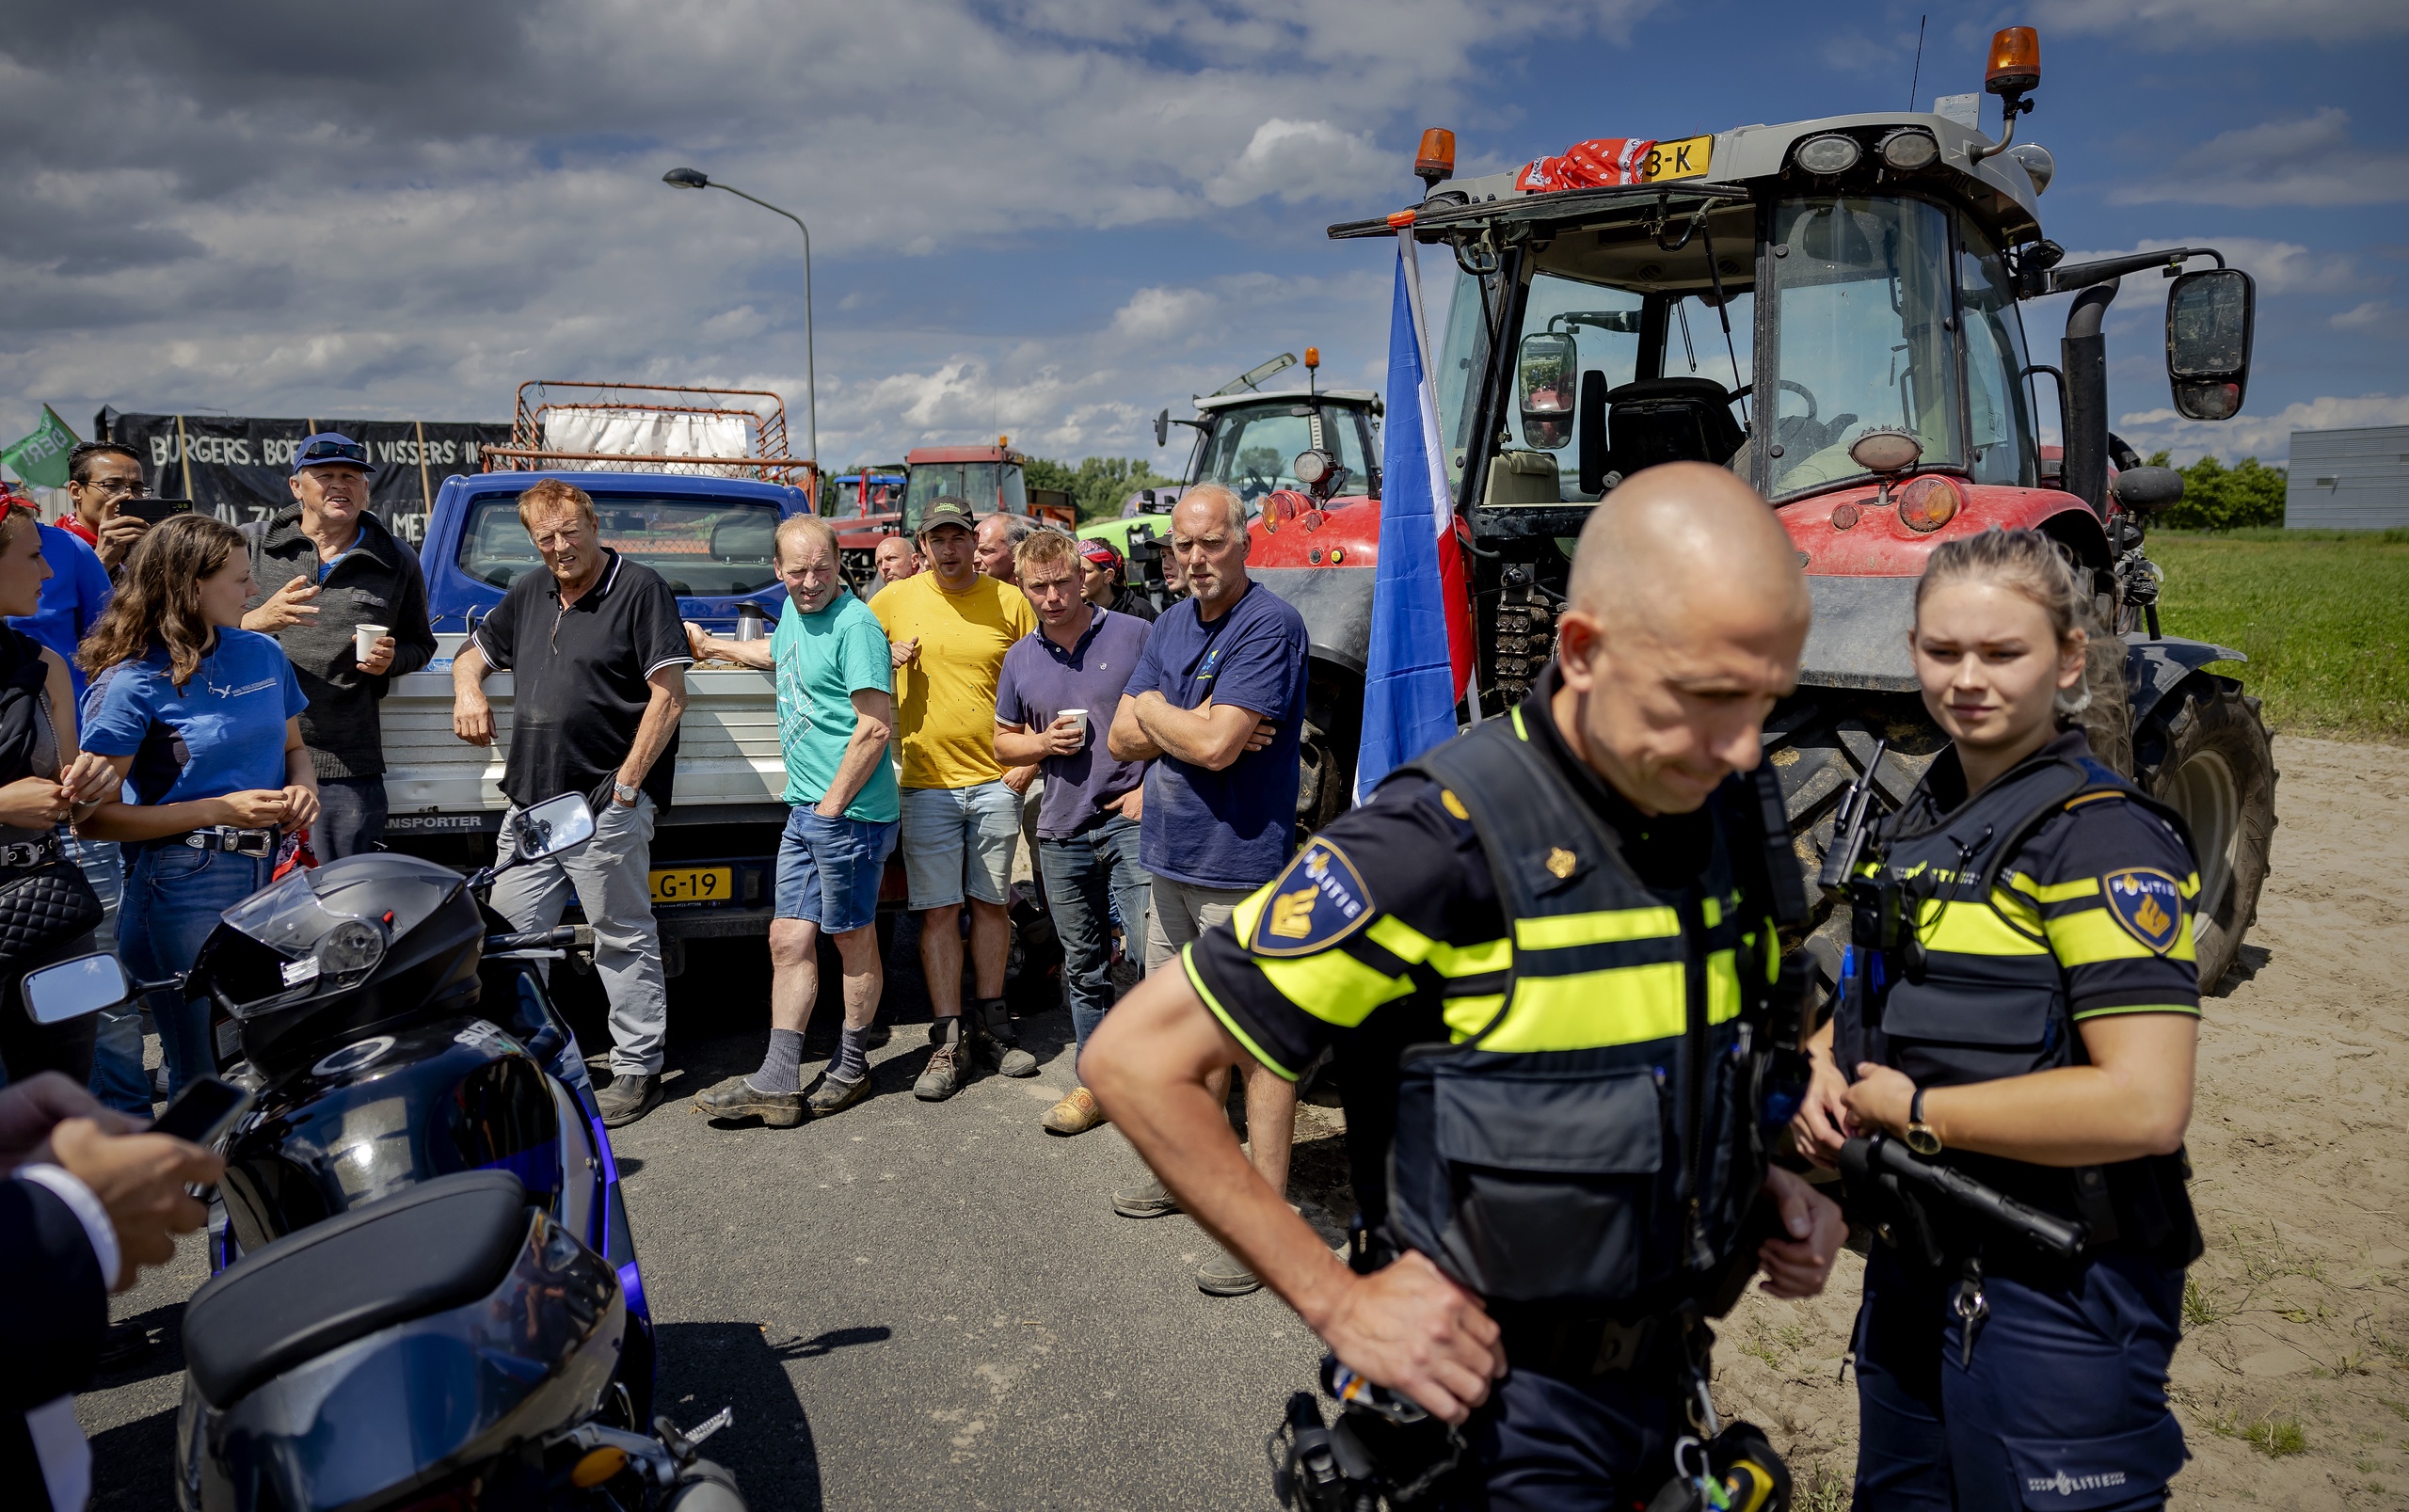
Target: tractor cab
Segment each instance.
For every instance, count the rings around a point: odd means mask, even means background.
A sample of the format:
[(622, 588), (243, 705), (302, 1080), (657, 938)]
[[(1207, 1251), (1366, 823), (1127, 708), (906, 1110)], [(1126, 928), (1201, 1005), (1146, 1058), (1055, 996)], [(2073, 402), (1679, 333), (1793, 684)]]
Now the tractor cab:
[(1266, 497), (1282, 490), (1324, 497), (1378, 495), (1380, 399), (1370, 391), (1300, 389), (1209, 397), (1197, 400), (1198, 420), (1189, 422), (1198, 431), (1185, 485), (1214, 482), (1231, 487), (1258, 515)]
[(908, 484), (903, 500), (901, 532), (916, 535), (927, 505), (935, 499), (950, 497), (967, 501), (975, 517), (1001, 513), (1038, 517), (1069, 528), (1077, 521), (1067, 495), (1060, 489), (1031, 488), (1026, 478), (1026, 455), (1009, 447), (1009, 437), (1000, 437), (995, 446), (931, 447), (913, 450), (907, 456)]

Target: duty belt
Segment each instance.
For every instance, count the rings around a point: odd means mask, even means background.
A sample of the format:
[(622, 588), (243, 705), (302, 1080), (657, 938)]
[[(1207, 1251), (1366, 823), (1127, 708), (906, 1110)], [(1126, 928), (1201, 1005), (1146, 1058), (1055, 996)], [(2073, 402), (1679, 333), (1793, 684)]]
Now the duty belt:
[(1627, 1321), (1605, 1317), (1567, 1319), (1536, 1310), (1523, 1316), (1518, 1309), (1500, 1309), (1497, 1313), (1501, 1328), (1500, 1343), (1511, 1367), (1577, 1383), (1612, 1374), (1672, 1379), (1711, 1346), (1712, 1333), (1681, 1310)]
[(20, 869), (45, 865), (64, 859), (64, 851), (55, 836), (46, 836), (33, 841), (0, 844), (0, 868)]
[(263, 858), (276, 854), (279, 832), (274, 827), (250, 829), (221, 825), (197, 829), (179, 836), (166, 836), (150, 843), (160, 847), (179, 845), (201, 851), (219, 851), (240, 855)]

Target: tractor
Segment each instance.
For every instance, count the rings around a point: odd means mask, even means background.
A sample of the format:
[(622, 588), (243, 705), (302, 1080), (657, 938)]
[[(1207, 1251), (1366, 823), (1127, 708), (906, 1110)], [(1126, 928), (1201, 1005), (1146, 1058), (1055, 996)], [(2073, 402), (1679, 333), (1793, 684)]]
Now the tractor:
[[(2180, 497), (2180, 475), (2146, 465), (2109, 428), (2103, 319), (2124, 279), (2156, 270), (2167, 279), (2166, 359), (2175, 409), (2192, 420), (2227, 420), (2241, 407), (2256, 301), (2251, 279), (2210, 247), (2184, 247), (2074, 263), (2043, 233), (2036, 206), (2055, 169), (2048, 151), (2014, 138), (2039, 81), (2038, 37), (2019, 26), (1994, 37), (1986, 86), (2003, 107), (1997, 139), (1978, 129), (1974, 95), (1937, 101), (1933, 113), (1867, 113), (1666, 140), (1604, 138), (1497, 176), (1454, 181), (1452, 135), (1427, 133), (1416, 166), (1425, 194), (1391, 216), (1331, 227), (1333, 239), (1398, 238), (1448, 248), (1459, 273), (1435, 362), (1440, 435), (1468, 568), (1477, 712), (1493, 717), (1522, 699), (1552, 656), (1572, 548), (1587, 517), (1640, 468), (1681, 459), (1728, 467), (1765, 497), (1795, 542), (1815, 608), (1798, 690), (1773, 711), (1763, 736), (1809, 878), (1819, 869), (1843, 793), (1881, 751), (1873, 787), (1886, 805), (1903, 801), (1945, 741), (1922, 708), (1906, 646), (1916, 581), (1936, 544), (1995, 527), (2032, 527), (2053, 537), (2092, 590), (2098, 630), (2122, 638), (2129, 700), (2083, 715), (2097, 753), (2185, 817), (2199, 866), (2195, 943), (2204, 989), (2234, 966), (2268, 867), (2275, 773), (2258, 705), (2227, 672), (2239, 652), (2160, 633), (2157, 569), (2144, 550), (2151, 517)], [(2056, 294), (2073, 294), (2056, 365), (2029, 351), (2019, 305)], [(1827, 980), (1836, 977), (1845, 921), (1827, 913), (1802, 942)], [(1317, 538), (1266, 514), (1256, 562)], [(2036, 420), (2045, 392), (2055, 405), (2063, 455), (2046, 460)], [(1355, 503), (1377, 542), (1377, 502)]]

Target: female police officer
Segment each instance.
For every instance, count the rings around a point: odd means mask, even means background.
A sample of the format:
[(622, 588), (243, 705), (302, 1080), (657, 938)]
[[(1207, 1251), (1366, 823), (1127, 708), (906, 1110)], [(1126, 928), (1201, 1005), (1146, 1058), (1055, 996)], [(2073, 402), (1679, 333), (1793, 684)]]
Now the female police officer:
[(1815, 1078), (1795, 1126), (1801, 1148), (1828, 1164), (1848, 1134), (1889, 1133), (1915, 1151), (2034, 1206), (2089, 1223), (2089, 1245), (2069, 1263), (1935, 1204), (1885, 1224), (1869, 1260), (1856, 1341), (1861, 1420), (1856, 1504), (1887, 1508), (2158, 1507), (2185, 1448), (2164, 1394), (2186, 1267), (2200, 1247), (2184, 1184), (2181, 1142), (2191, 1110), (2198, 1005), (2189, 913), (2197, 883), (2180, 823), (2098, 761), (2068, 717), (2087, 703), (2082, 597), (2053, 542), (2033, 531), (1991, 532), (1937, 549), (1918, 589), (1911, 651), (1927, 708), (1954, 741), (1879, 837), (1874, 877), (1898, 891), (1900, 946), (1852, 964), (1868, 972), (1860, 1011), (1844, 1005), (1812, 1047)]

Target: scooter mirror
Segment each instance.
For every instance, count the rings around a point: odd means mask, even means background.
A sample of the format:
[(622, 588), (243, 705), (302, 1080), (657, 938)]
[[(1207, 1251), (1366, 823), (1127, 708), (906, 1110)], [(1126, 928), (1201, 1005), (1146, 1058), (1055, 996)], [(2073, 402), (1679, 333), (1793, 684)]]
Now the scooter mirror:
[(91, 953), (29, 972), (23, 979), (23, 995), (27, 1014), (35, 1023), (47, 1026), (65, 1022), (122, 1004), (133, 995), (133, 985), (117, 958), (107, 953)]
[(515, 853), (519, 859), (539, 859), (574, 847), (590, 838), (595, 831), (595, 820), (582, 795), (571, 793), (551, 799), (522, 811), (516, 817)]

